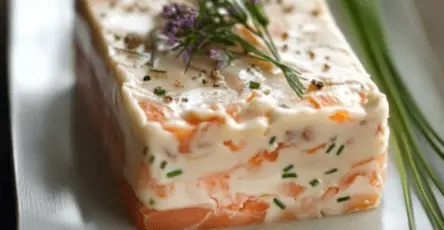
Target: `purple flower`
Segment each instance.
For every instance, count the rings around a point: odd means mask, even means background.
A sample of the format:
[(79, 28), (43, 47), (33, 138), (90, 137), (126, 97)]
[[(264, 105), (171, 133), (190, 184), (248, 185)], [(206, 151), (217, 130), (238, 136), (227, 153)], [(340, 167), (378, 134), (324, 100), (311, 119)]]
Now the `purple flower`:
[(166, 36), (168, 39), (167, 44), (169, 45), (173, 45), (177, 42), (177, 38), (176, 37), (177, 33), (180, 28), (180, 26), (177, 22), (173, 21), (168, 21), (165, 25), (162, 31), (162, 34)]
[(182, 29), (188, 29), (193, 28), (195, 23), (196, 17), (196, 15), (192, 14), (181, 14), (176, 17), (176, 22), (179, 24), (179, 28)]
[(166, 18), (168, 18), (172, 17), (176, 14), (177, 10), (176, 12), (176, 7), (173, 6), (175, 5), (165, 5), (163, 8), (162, 16)]
[(189, 30), (195, 27), (195, 24), (197, 16), (196, 10), (186, 5), (182, 5), (174, 3), (174, 4), (164, 6), (162, 16), (168, 19), (163, 28), (162, 32), (163, 36), (164, 34), (168, 39), (167, 45), (174, 45), (179, 38), (180, 34), (185, 34), (186, 35)]
[(224, 53), (217, 50), (213, 48), (209, 50), (209, 55), (210, 59), (214, 60), (215, 61), (218, 68), (221, 68), (226, 66), (229, 64), (229, 60), (228, 56)]

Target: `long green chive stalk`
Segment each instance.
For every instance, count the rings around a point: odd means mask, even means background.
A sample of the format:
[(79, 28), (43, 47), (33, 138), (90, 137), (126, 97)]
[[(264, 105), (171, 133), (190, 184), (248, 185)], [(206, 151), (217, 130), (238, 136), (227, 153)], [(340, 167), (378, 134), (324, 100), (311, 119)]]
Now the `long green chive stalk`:
[(410, 229), (416, 229), (411, 198), (412, 188), (416, 191), (420, 201), (434, 229), (444, 229), (444, 216), (433, 190), (435, 186), (443, 197), (444, 195), (444, 185), (439, 180), (433, 170), (424, 158), (424, 152), (417, 142), (416, 131), (420, 133), (437, 155), (444, 161), (444, 142), (427, 120), (400, 76), (390, 56), (380, 18), (379, 1), (367, 0), (341, 0), (343, 11), (347, 17), (354, 40), (352, 40), (362, 51), (362, 58), (366, 67), (372, 75), (372, 78), (386, 95), (390, 104), (390, 114), (391, 118), (390, 125), (392, 132), (391, 140), (395, 151), (397, 164), (400, 174), (408, 219)]

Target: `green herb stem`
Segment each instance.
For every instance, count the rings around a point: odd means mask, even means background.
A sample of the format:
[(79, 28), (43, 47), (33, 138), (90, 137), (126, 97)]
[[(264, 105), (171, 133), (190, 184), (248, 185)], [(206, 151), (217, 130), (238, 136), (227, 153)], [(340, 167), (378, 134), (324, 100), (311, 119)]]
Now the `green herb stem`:
[(283, 179), (288, 178), (297, 178), (297, 174), (295, 173), (284, 173), (282, 176)]
[(292, 163), (291, 165), (289, 165), (283, 169), (284, 172), (288, 172), (295, 167), (294, 166)]
[(285, 209), (286, 207), (284, 203), (281, 202), (283, 201), (278, 200), (280, 199), (274, 198), (273, 201), (280, 209)]
[(410, 229), (415, 229), (413, 210), (409, 187), (409, 174), (406, 168), (411, 172), (414, 184), (419, 194), (419, 198), (424, 207), (429, 218), (433, 226), (440, 229), (444, 228), (444, 218), (437, 201), (434, 195), (426, 175), (430, 176), (434, 184), (443, 192), (442, 186), (429, 166), (423, 157), (416, 139), (413, 128), (418, 128), (428, 142), (439, 156), (442, 157), (442, 152), (432, 138), (436, 141), (442, 144), (443, 141), (426, 120), (408, 91), (404, 85), (399, 86), (402, 81), (391, 60), (387, 55), (388, 51), (383, 39), (384, 37), (378, 21), (375, 17), (379, 13), (377, 9), (372, 9), (372, 4), (367, 1), (360, 1), (346, 0), (343, 7), (349, 18), (352, 26), (360, 44), (363, 52), (374, 54), (371, 56), (365, 56), (366, 63), (379, 87), (386, 93), (389, 102), (392, 106), (391, 111), (392, 120), (391, 125), (393, 132), (397, 149), (397, 163), (402, 177), (402, 184), (409, 224)]

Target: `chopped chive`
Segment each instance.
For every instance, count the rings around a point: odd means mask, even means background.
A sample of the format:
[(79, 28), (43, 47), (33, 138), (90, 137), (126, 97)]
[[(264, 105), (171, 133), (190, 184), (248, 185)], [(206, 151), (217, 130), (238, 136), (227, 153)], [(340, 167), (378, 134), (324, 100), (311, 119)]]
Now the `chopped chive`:
[(278, 106), (281, 106), (279, 107), (286, 108), (291, 108), (289, 106), (285, 104), (282, 104)]
[(331, 169), (325, 172), (325, 174), (331, 174), (336, 172), (339, 170), (336, 168), (332, 168), (334, 169)]
[(162, 169), (166, 169), (165, 168), (167, 164), (167, 162), (166, 161), (162, 161), (160, 165), (161, 170)]
[(166, 72), (168, 71), (159, 69), (151, 68), (150, 68), (150, 71), (158, 73), (168, 73)]
[(180, 175), (181, 173), (182, 175), (182, 170), (180, 169), (178, 169), (167, 173), (167, 177), (170, 178), (172, 178)]
[(283, 209), (287, 208), (286, 207), (279, 199), (275, 198), (274, 197), (273, 201), (279, 208)]
[(319, 180), (318, 179), (314, 179), (309, 182), (312, 187), (314, 187), (318, 185), (319, 184)]
[(294, 168), (294, 165), (290, 164), (292, 165), (289, 165), (282, 170), (285, 172), (287, 172)]
[(337, 199), (337, 201), (338, 203), (346, 201), (350, 199), (350, 196), (344, 196), (346, 197), (341, 197)]
[(166, 90), (159, 86), (160, 87), (156, 87), (154, 90), (154, 93), (158, 96), (164, 96), (166, 94)]
[(152, 207), (155, 203), (156, 202), (152, 199), (151, 200), (150, 198), (149, 203)]
[(148, 75), (147, 75), (143, 77), (143, 81), (150, 81), (151, 79), (152, 78)]
[(284, 173), (282, 176), (282, 178), (297, 178), (297, 174), (295, 173)]
[(328, 148), (326, 152), (327, 153), (328, 153), (333, 150), (333, 148), (337, 145), (334, 143), (332, 143)]
[(249, 83), (249, 88), (252, 89), (259, 89), (260, 87), (260, 83), (259, 82), (251, 81)]
[(269, 141), (269, 143), (270, 145), (274, 143), (276, 140), (276, 136), (272, 136)]
[(151, 155), (148, 160), (148, 161), (151, 165), (154, 161), (155, 159), (155, 156), (153, 155)]
[(336, 154), (337, 155), (339, 156), (345, 147), (345, 145), (341, 145), (338, 150)]

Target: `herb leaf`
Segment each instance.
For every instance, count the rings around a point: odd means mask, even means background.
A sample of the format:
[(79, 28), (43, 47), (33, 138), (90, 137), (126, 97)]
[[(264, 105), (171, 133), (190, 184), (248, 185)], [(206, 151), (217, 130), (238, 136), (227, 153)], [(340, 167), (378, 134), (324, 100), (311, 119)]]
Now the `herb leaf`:
[[(269, 62), (281, 70), (289, 85), (301, 99), (305, 89), (300, 80), (303, 75), (296, 69), (283, 64), (280, 59), (279, 54), (269, 31), (268, 26), (270, 21), (264, 10), (264, 5), (259, 1), (247, 0), (243, 1), (211, 0), (198, 0), (197, 9), (187, 5), (177, 4), (165, 5), (162, 15), (166, 22), (161, 30), (163, 35), (167, 37), (167, 45), (171, 46), (171, 50), (179, 50), (179, 56), (182, 56), (186, 65), (185, 72), (189, 66), (194, 56), (209, 56), (210, 59), (214, 60), (217, 68), (221, 68), (230, 64), (232, 60), (240, 58), (249, 58)], [(245, 39), (240, 36), (236, 30), (238, 28), (243, 28), (264, 43), (267, 50), (260, 49), (252, 45)], [(241, 51), (236, 48), (240, 47)]]

